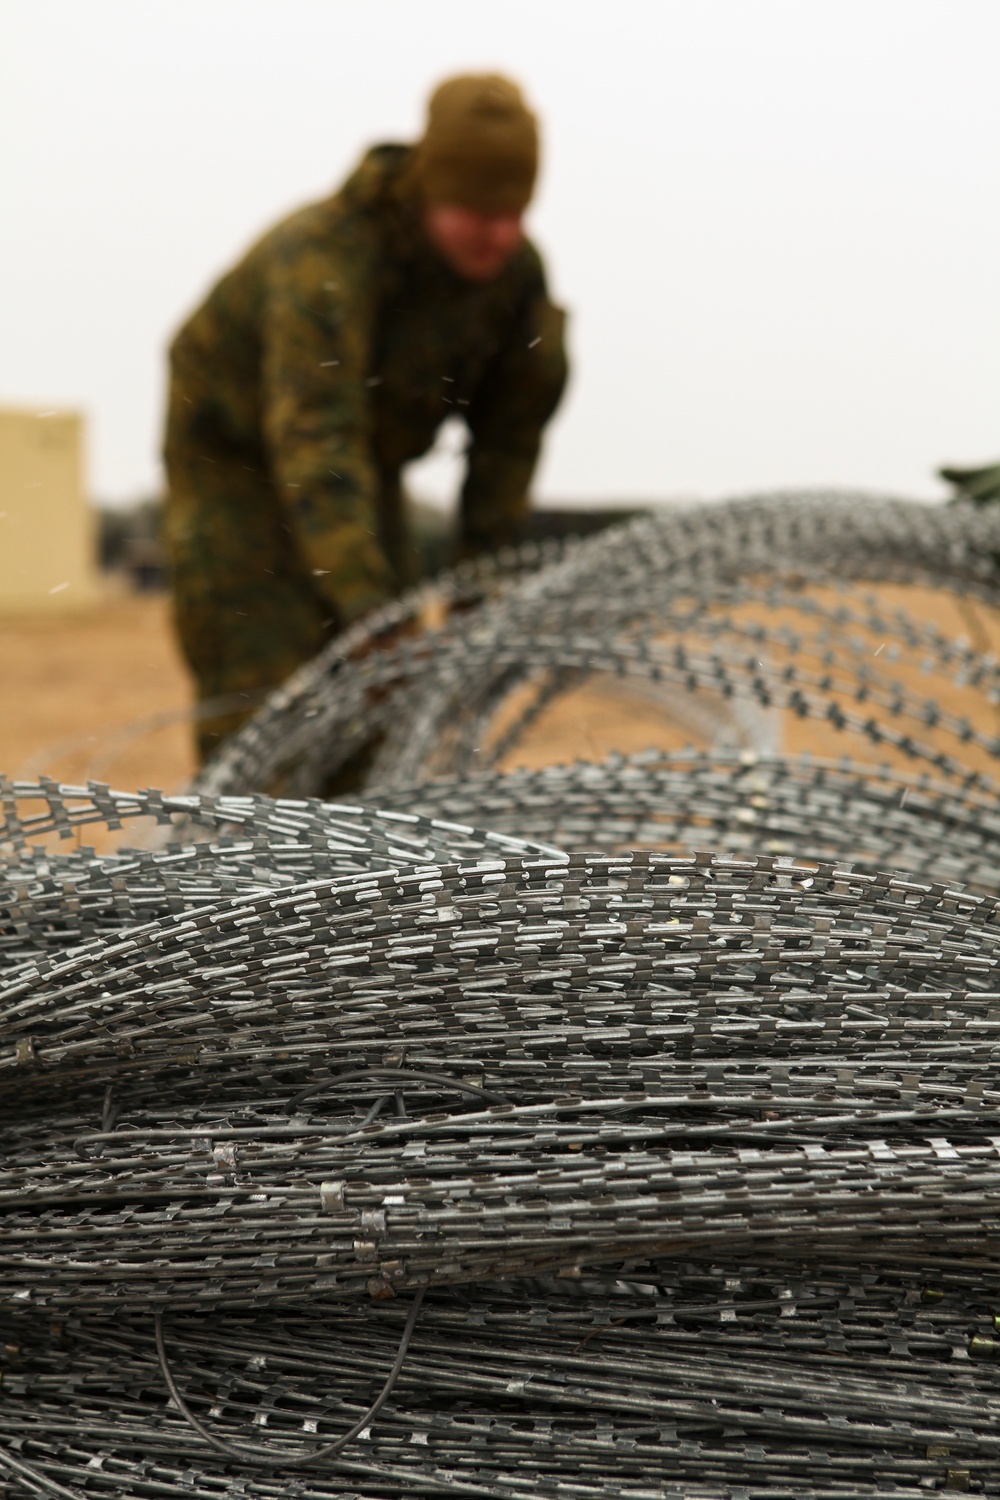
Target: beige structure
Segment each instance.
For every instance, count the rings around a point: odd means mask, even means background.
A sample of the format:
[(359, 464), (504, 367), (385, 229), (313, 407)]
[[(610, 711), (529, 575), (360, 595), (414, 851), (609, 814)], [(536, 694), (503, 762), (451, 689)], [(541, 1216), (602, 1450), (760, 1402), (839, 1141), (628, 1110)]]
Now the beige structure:
[(84, 496), (83, 455), (84, 418), (77, 412), (0, 408), (0, 612), (66, 609), (92, 602), (97, 596), (94, 518)]

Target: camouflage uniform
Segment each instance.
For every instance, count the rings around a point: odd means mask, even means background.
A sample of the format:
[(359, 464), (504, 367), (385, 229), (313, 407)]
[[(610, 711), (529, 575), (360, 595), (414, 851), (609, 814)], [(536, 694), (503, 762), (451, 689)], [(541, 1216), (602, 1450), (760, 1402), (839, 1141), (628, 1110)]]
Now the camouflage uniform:
[(400, 466), (426, 452), (448, 414), (463, 416), (471, 434), (460, 511), (460, 551), (466, 555), (517, 540), (544, 426), (559, 401), (566, 377), (562, 314), (548, 299), (540, 255), (525, 241), (494, 281), (473, 283), (456, 276), (424, 240), (408, 171), (412, 148), (384, 145), (371, 150), (340, 192), (295, 214), (268, 233), (218, 285), (174, 339), (165, 453), (169, 486), (166, 529), (178, 632), (202, 700), (247, 693), (247, 707), (204, 722), (198, 739), (204, 755), (246, 715), (260, 695), (320, 649), (330, 634), (407, 584), (413, 561), (400, 489)]
[(1000, 464), (977, 468), (963, 468), (945, 467), (938, 470), (939, 475), (953, 486), (955, 493), (953, 499), (968, 499), (977, 504), (994, 504), (1000, 501)]

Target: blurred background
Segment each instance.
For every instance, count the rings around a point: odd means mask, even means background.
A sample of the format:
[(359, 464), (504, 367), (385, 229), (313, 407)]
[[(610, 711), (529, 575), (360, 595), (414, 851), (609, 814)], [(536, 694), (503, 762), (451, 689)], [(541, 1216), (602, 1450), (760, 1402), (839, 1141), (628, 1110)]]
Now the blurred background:
[[(1000, 453), (1000, 96), (995, 85), (1000, 9), (995, 0), (513, 0), (130, 0), (0, 0), (0, 190), (5, 230), (0, 239), (0, 770), (178, 786), (190, 770), (187, 681), (171, 640), (157, 536), (166, 341), (216, 278), (280, 215), (336, 187), (369, 143), (416, 138), (430, 87), (451, 72), (495, 68), (517, 77), (544, 120), (544, 171), (529, 227), (546, 255), (555, 296), (571, 311), (572, 387), (550, 431), (535, 493), (546, 508), (649, 504), (790, 485), (856, 485), (934, 500), (944, 497), (938, 463), (991, 461)], [(452, 429), (408, 477), (411, 492), (433, 510), (447, 508), (455, 493), (460, 435)]]

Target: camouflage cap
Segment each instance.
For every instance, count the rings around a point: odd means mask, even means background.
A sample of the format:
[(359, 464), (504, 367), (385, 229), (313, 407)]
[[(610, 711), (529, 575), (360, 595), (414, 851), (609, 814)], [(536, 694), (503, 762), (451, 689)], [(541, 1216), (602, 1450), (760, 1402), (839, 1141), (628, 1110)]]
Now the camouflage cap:
[(526, 104), (517, 85), (499, 74), (461, 75), (442, 82), (430, 98), (426, 131), (416, 150), (415, 171), (420, 190), (427, 201), (456, 204), (486, 213), (521, 213), (530, 201), (538, 168), (538, 130), (536, 118)]

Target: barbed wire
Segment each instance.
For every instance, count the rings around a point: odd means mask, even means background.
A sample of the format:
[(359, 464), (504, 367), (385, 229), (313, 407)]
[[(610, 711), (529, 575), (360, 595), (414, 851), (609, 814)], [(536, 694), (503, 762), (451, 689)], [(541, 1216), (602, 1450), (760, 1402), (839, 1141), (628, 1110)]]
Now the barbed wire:
[[(834, 496), (769, 498), (645, 519), (584, 543), (524, 552), (446, 579), (435, 599), (415, 594), (343, 639), (281, 689), (184, 794), (3, 781), (0, 894), (0, 1494), (155, 1497), (464, 1495), (585, 1500), (778, 1500), (1000, 1492), (1000, 1263), (995, 1226), (1000, 1199), (1000, 908), (996, 659), (878, 597), (834, 592), (845, 579), (950, 589), (988, 614), (999, 602), (1000, 523), (989, 512)], [(708, 746), (530, 769), (509, 762), (560, 699), (603, 676), (640, 688), (665, 723), (683, 726), (690, 692), (700, 695)], [(893, 766), (780, 753), (769, 715), (789, 712), (830, 726), (829, 741), (897, 755)], [(158, 839), (94, 853), (75, 838), (151, 824)], [(357, 804), (321, 798), (352, 757), (364, 780)], [(940, 706), (912, 688), (914, 661), (944, 690)]]

